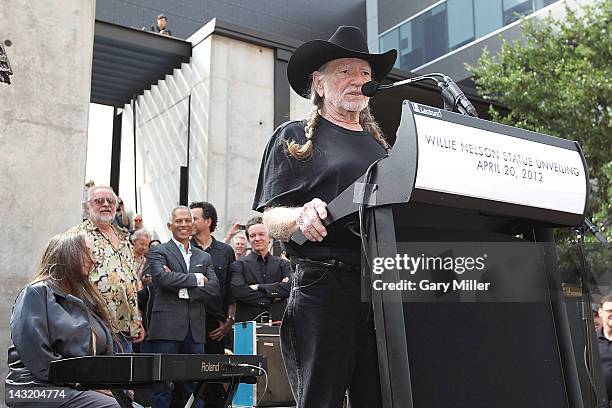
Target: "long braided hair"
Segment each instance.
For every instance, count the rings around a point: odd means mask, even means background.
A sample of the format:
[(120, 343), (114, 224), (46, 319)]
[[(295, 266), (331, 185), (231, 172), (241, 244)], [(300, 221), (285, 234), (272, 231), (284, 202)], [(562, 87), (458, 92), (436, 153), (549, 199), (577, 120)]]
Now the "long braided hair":
[[(320, 112), (323, 107), (324, 98), (320, 97), (315, 88), (314, 81), (311, 81), (310, 99), (312, 106), (308, 116), (305, 121), (305, 130), (306, 142), (302, 145), (292, 140), (287, 143), (287, 150), (291, 156), (299, 160), (305, 160), (310, 158), (313, 153), (313, 140), (314, 132), (321, 116)], [(363, 129), (369, 133), (387, 152), (390, 147), (386, 140), (380, 127), (372, 115), (368, 106), (360, 112), (359, 122)], [(323, 65), (318, 71), (321, 76), (327, 65)]]

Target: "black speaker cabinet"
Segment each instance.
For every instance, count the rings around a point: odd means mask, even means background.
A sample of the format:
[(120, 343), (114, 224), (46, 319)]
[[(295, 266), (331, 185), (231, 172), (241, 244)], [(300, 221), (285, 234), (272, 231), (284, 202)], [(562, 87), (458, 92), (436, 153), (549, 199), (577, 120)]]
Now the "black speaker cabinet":
[(282, 358), (280, 341), (279, 326), (271, 326), (250, 321), (237, 323), (234, 326), (234, 352), (238, 354), (255, 354), (266, 358), (268, 374), (266, 388), (266, 376), (260, 376), (254, 387), (246, 384), (241, 384), (233, 401), (233, 406), (240, 407), (290, 407), (295, 405)]
[[(295, 404), (283, 362), (280, 345), (279, 326), (264, 326), (257, 328), (257, 354), (267, 358), (268, 368), (268, 387), (265, 394), (258, 402), (259, 407), (295, 406)], [(263, 376), (258, 378), (258, 390), (263, 390), (265, 385), (265, 379)]]

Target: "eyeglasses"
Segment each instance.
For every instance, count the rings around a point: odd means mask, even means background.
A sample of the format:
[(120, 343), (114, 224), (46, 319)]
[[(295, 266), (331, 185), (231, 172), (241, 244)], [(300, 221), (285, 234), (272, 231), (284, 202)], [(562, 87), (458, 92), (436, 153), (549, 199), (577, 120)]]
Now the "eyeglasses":
[(113, 198), (112, 197), (108, 198), (100, 197), (102, 198), (96, 198), (92, 200), (96, 205), (101, 206), (106, 202), (110, 205), (114, 205), (116, 204), (116, 200)]

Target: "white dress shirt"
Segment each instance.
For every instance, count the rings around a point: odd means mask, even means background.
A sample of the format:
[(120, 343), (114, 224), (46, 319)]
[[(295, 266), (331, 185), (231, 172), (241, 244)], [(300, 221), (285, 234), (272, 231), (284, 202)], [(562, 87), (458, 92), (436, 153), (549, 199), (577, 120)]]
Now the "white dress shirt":
[[(190, 265), (190, 259), (192, 255), (191, 248), (188, 241), (187, 247), (172, 237), (172, 240), (178, 248), (182, 255), (184, 260), (187, 267), (187, 271), (189, 271)], [(178, 293), (178, 297), (182, 299), (189, 299), (189, 296), (187, 288), (181, 288)], [(197, 279), (197, 283), (199, 287), (205, 285), (204, 279), (204, 275), (201, 273), (195, 273)]]

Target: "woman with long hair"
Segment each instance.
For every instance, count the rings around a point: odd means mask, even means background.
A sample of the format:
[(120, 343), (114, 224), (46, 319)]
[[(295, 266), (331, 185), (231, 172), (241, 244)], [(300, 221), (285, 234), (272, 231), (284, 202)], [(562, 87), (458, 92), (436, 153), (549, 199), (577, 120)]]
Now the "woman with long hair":
[(17, 390), (32, 387), (53, 387), (48, 381), (48, 367), (50, 362), (58, 359), (90, 355), (113, 354), (113, 340), (110, 328), (110, 319), (106, 304), (96, 288), (89, 280), (89, 274), (96, 264), (91, 251), (91, 244), (82, 232), (69, 231), (53, 237), (46, 247), (36, 274), (18, 296), (14, 305), (10, 321), (12, 344), (8, 352), (9, 372), (6, 381), (6, 397), (8, 406), (65, 407), (119, 407), (117, 401), (109, 395), (94, 391), (80, 391), (71, 388), (65, 389), (63, 395), (56, 401), (20, 401), (10, 396)]

